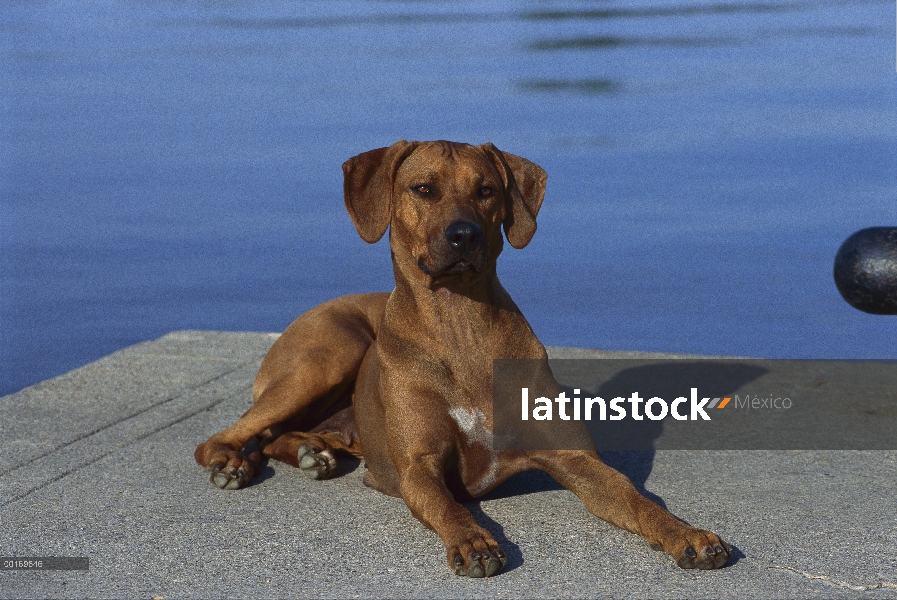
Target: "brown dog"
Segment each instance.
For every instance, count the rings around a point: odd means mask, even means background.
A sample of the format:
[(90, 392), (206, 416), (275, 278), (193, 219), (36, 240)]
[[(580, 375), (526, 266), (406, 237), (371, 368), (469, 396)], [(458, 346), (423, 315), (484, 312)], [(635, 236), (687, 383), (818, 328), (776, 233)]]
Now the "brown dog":
[(640, 494), (625, 476), (605, 465), (595, 451), (494, 451), (492, 441), (492, 360), (498, 358), (547, 359), (546, 351), (496, 277), (496, 260), (503, 246), (502, 227), (512, 247), (526, 247), (536, 229), (536, 217), (544, 196), (546, 173), (534, 163), (487, 145), (404, 141), (354, 157), (344, 164), (346, 207), (362, 239), (373, 244), (389, 229), (396, 288), (392, 292), (341, 297), (312, 309), (293, 322), (266, 355), (254, 385), (255, 404), (231, 427), (196, 447), (195, 458), (219, 488), (232, 489), (244, 486), (257, 471), (261, 453), (301, 468), (310, 478), (326, 478), (335, 474), (335, 450), (363, 457), (368, 469), (363, 482), (381, 492), (402, 498), (416, 518), (439, 534), (447, 549), (448, 566), (455, 574), (476, 577), (495, 575), (504, 565), (507, 557), (494, 539), (458, 501), (485, 494), (515, 473), (541, 468), (577, 495), (594, 515), (644, 537), (653, 547), (667, 551), (682, 568), (719, 568), (727, 562), (731, 548), (714, 533), (689, 526)]

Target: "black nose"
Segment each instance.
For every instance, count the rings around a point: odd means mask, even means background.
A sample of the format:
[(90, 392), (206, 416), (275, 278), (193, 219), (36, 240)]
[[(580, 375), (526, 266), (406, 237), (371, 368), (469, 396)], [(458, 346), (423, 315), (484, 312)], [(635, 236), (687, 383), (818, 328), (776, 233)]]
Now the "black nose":
[(475, 249), (483, 244), (484, 239), (482, 229), (477, 225), (470, 222), (459, 221), (449, 226), (445, 231), (446, 238), (453, 249), (459, 252), (465, 253)]

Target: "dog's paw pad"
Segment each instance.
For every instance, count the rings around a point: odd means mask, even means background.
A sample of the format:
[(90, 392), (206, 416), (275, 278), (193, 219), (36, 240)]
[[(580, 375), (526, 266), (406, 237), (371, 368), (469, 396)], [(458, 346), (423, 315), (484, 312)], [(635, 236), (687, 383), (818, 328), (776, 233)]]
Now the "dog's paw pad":
[(716, 534), (704, 530), (692, 528), (685, 535), (685, 544), (680, 543), (671, 554), (680, 568), (687, 569), (715, 569), (723, 567), (728, 561), (731, 555), (732, 548)]
[(210, 467), (210, 480), (212, 484), (221, 489), (230, 490), (238, 489), (246, 486), (253, 475), (252, 470), (245, 465), (235, 468), (231, 466), (219, 466)]
[(336, 470), (336, 459), (331, 450), (319, 450), (312, 446), (304, 444), (297, 449), (297, 458), (298, 466), (304, 475), (312, 479), (318, 480), (331, 478)]

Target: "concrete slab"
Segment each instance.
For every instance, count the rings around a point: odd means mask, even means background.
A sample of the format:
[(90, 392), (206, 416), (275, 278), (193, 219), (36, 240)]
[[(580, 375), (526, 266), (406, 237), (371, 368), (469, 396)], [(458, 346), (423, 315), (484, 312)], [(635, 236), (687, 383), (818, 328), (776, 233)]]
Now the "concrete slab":
[[(674, 451), (605, 453), (605, 459), (683, 519), (717, 531), (738, 548), (734, 562), (717, 572), (682, 572), (664, 554), (651, 551), (641, 539), (591, 517), (575, 497), (539, 472), (520, 475), (469, 508), (503, 545), (511, 560), (506, 572), (489, 580), (465, 580), (447, 572), (439, 539), (412, 517), (402, 502), (362, 486), (363, 466), (344, 460), (341, 477), (325, 482), (308, 481), (293, 468), (272, 461), (254, 486), (231, 493), (215, 489), (191, 457), (195, 444), (232, 423), (251, 404), (251, 380), (274, 335), (212, 332), (175, 332), (155, 341), (133, 346), (85, 367), (0, 399), (0, 556), (89, 556), (89, 571), (0, 571), (0, 597), (276, 597), (488, 597), (897, 597), (897, 451)], [(594, 356), (594, 350), (552, 349), (553, 356)]]

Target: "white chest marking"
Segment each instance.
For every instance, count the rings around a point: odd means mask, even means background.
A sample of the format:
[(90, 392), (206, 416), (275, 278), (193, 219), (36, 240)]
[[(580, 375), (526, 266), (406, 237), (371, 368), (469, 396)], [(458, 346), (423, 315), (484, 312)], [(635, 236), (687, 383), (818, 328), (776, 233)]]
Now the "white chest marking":
[(497, 453), (493, 451), (493, 432), (486, 427), (485, 422), (486, 418), (484, 413), (479, 409), (467, 410), (463, 408), (454, 408), (449, 410), (449, 414), (467, 438), (467, 445), (479, 444), (490, 453), (491, 457), (487, 472), (476, 482), (472, 482), (469, 491), (475, 495), (486, 489), (495, 479), (497, 464)]
[(460, 430), (466, 435), (468, 446), (478, 443), (488, 450), (492, 451), (492, 444), (493, 434), (485, 425), (486, 418), (484, 413), (478, 408), (472, 411), (462, 408), (454, 408), (449, 410), (449, 414), (455, 421), (458, 425)]

